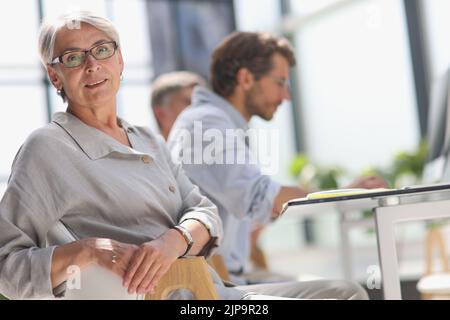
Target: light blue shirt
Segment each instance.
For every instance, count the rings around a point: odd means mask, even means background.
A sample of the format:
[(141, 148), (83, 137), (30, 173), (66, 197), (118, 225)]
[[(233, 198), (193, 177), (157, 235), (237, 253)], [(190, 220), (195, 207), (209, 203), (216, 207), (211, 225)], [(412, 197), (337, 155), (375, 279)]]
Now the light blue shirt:
[[(198, 161), (202, 154), (209, 153), (212, 141), (216, 141), (217, 136), (221, 134), (223, 139), (226, 133), (241, 130), (245, 131), (250, 128), (242, 115), (226, 100), (207, 89), (199, 86), (194, 89), (192, 104), (179, 115), (172, 129), (168, 142), (173, 159), (183, 159), (183, 168), (190, 179), (197, 185), (204, 194), (216, 204), (223, 222), (224, 236), (219, 252), (224, 258), (229, 270), (238, 273), (245, 270), (250, 257), (250, 237), (251, 227), (253, 222), (267, 223), (270, 218), (275, 198), (280, 189), (280, 185), (267, 176), (262, 174), (258, 165), (248, 161), (242, 164), (230, 164), (226, 162), (227, 156), (233, 152), (234, 161), (239, 155), (249, 159), (251, 152), (247, 139), (243, 136), (238, 138), (239, 142), (232, 145), (216, 143), (215, 156), (223, 159), (223, 163), (212, 163), (208, 160)], [(190, 159), (192, 163), (186, 163), (185, 159)], [(190, 139), (185, 138), (188, 132)], [(199, 139), (204, 140), (198, 144)]]

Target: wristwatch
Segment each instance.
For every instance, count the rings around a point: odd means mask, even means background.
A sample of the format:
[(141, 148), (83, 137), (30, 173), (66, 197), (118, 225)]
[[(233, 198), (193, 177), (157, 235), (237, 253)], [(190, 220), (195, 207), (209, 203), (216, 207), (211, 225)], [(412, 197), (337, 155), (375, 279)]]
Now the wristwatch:
[(177, 225), (172, 228), (176, 230), (183, 236), (187, 244), (187, 248), (185, 252), (179, 257), (185, 257), (188, 253), (192, 247), (194, 243), (193, 238), (189, 230), (186, 228), (180, 225)]

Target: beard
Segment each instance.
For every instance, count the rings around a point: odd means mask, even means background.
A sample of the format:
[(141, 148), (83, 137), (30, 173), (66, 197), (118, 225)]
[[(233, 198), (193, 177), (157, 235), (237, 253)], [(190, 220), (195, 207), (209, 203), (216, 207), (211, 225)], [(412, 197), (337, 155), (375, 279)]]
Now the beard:
[(264, 101), (264, 94), (258, 85), (256, 85), (245, 95), (245, 107), (248, 113), (253, 116), (255, 115), (267, 121), (272, 119), (277, 108), (273, 112), (271, 109)]

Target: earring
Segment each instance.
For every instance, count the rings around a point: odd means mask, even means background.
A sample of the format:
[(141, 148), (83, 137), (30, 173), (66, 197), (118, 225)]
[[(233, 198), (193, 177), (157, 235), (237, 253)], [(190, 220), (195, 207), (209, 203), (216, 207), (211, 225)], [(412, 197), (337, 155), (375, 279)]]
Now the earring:
[(124, 78), (122, 73), (120, 76), (120, 81), (123, 81)]
[(57, 89), (57, 94), (60, 95), (61, 95), (62, 91), (62, 87), (61, 89)]

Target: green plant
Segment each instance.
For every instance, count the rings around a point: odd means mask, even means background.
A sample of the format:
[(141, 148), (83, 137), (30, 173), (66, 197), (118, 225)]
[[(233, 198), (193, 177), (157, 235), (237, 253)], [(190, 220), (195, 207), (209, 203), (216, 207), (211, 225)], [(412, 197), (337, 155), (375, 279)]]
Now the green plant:
[[(391, 165), (386, 168), (372, 167), (368, 167), (361, 172), (361, 176), (379, 176), (385, 180), (390, 188), (398, 188), (419, 183), (421, 179), (428, 152), (427, 143), (423, 140), (413, 152), (403, 151), (399, 151), (394, 156)], [(307, 190), (318, 190), (335, 189), (340, 187), (338, 183), (339, 179), (345, 174), (344, 170), (338, 167), (320, 167), (312, 164), (306, 154), (299, 154), (293, 160), (291, 164), (290, 171), (291, 175), (299, 179), (299, 184), (307, 188)], [(372, 210), (366, 210), (361, 212), (363, 218), (372, 217)], [(441, 225), (443, 223), (439, 221), (431, 223), (431, 226)]]
[[(391, 188), (398, 188), (407, 185), (417, 183), (420, 181), (422, 174), (428, 151), (427, 146), (425, 142), (421, 142), (416, 150), (411, 152), (405, 151), (400, 151), (394, 155), (391, 165), (386, 168), (368, 167), (361, 172), (361, 176), (370, 176), (375, 175), (385, 179)], [(290, 172), (292, 176), (298, 178), (300, 184), (307, 187), (312, 186), (318, 189), (326, 189), (339, 188), (339, 178), (343, 177), (345, 172), (342, 168), (335, 166), (330, 166), (326, 167), (313, 164), (304, 152), (295, 156), (290, 167)]]
[(318, 190), (335, 189), (339, 187), (339, 183), (338, 182), (339, 178), (343, 176), (344, 172), (342, 168), (335, 166), (319, 166), (312, 164), (312, 163), (306, 154), (303, 153), (296, 156), (291, 163), (290, 172), (293, 177), (297, 178), (300, 184), (308, 190)]
[[(373, 167), (366, 168), (362, 173), (364, 175), (377, 175), (385, 179), (391, 188), (400, 188), (404, 186), (416, 184), (420, 182), (422, 175), (428, 152), (428, 148), (426, 142), (422, 140), (417, 149), (411, 152), (405, 151), (400, 151), (395, 154), (392, 163), (388, 168), (384, 169)], [(361, 215), (365, 218), (371, 217), (374, 213), (370, 210), (364, 210)]]
[(363, 170), (362, 175), (378, 175), (386, 180), (391, 188), (397, 188), (420, 182), (428, 151), (427, 145), (423, 140), (419, 145), (417, 149), (411, 152), (404, 151), (400, 151), (395, 154), (391, 165), (387, 168), (382, 168), (370, 167)]

